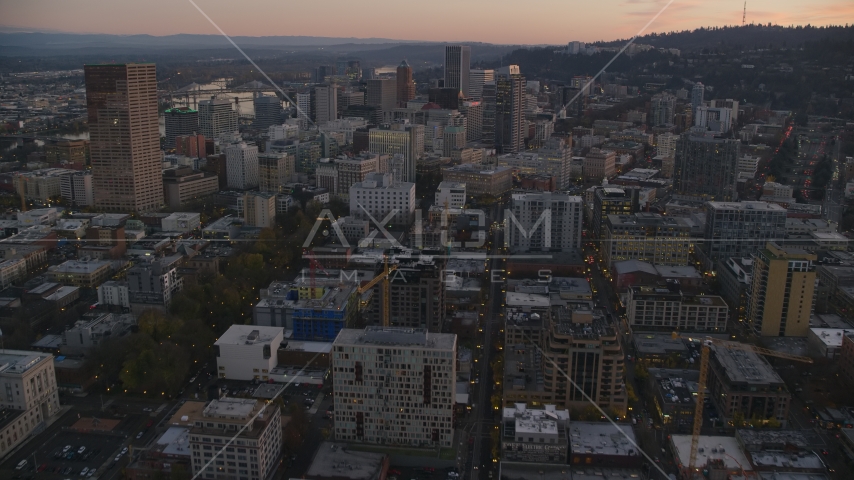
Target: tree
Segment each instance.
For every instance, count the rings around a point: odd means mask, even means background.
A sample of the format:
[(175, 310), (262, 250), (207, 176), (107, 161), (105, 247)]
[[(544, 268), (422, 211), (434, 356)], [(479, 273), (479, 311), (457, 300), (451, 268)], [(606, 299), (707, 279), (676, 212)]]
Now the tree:
[(649, 373), (647, 367), (642, 363), (639, 362), (635, 364), (634, 373), (637, 380), (642, 381), (646, 381), (649, 377)]
[(739, 428), (743, 427), (745, 424), (745, 419), (744, 415), (741, 411), (737, 411), (733, 413), (732, 419), (731, 421), (734, 427)]
[(177, 319), (170, 319), (161, 311), (157, 309), (147, 309), (141, 313), (138, 319), (138, 324), (140, 331), (149, 335), (154, 341), (158, 342), (169, 337), (180, 328), (182, 322)]

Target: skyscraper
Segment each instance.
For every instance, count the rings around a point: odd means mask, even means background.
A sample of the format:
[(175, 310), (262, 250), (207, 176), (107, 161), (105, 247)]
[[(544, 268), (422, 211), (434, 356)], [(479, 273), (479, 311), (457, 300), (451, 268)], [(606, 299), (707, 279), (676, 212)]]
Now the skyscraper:
[(283, 110), (282, 105), (282, 101), (276, 96), (266, 96), (262, 95), (253, 99), (255, 114), (255, 118), (252, 125), (260, 130), (266, 130), (269, 126), (281, 124), (281, 120)]
[(333, 85), (320, 85), (315, 87), (312, 91), (314, 95), (313, 100), (314, 122), (319, 126), (323, 125), (327, 122), (337, 119), (337, 88)]
[(259, 186), (259, 169), (258, 148), (254, 145), (250, 145), (242, 142), (238, 144), (229, 145), (225, 150), (226, 158), (227, 180), (227, 184), (229, 188), (241, 190), (251, 189)]
[(390, 129), (382, 128), (374, 128), (369, 131), (369, 151), (374, 153), (392, 155), (403, 155), (403, 168), (400, 177), (403, 182), (415, 183), (416, 169), (416, 160), (424, 152), (424, 125), (419, 125), (392, 124)]
[(214, 139), (224, 134), (229, 134), (238, 131), (238, 127), (237, 112), (233, 109), (230, 100), (211, 98), (213, 99), (200, 101), (198, 106), (199, 112), (199, 132), (207, 138)]
[(397, 102), (397, 93), (398, 85), (395, 79), (374, 79), (367, 81), (367, 92), (365, 105), (376, 107), (385, 112), (393, 110), (396, 106)]
[(704, 86), (701, 82), (697, 82), (692, 88), (691, 97), (692, 112), (696, 111), (697, 107), (703, 105), (704, 99)]
[(464, 96), (468, 96), (469, 84), (470, 57), (471, 53), (469, 46), (451, 45), (445, 47), (444, 88), (455, 88), (462, 92)]
[(397, 94), (396, 96), (397, 106), (402, 108), (406, 106), (406, 102), (415, 97), (415, 86), (412, 74), (412, 69), (404, 59), (397, 68), (397, 76), (396, 80), (397, 86)]
[(90, 157), (92, 166), (96, 208), (125, 212), (132, 211), (136, 212), (156, 210), (163, 205), (163, 191), (157, 106), (157, 93), (156, 68), (154, 64), (110, 64), (106, 65), (86, 65), (84, 69), (90, 137)]
[(675, 103), (676, 98), (672, 95), (668, 93), (664, 93), (653, 96), (651, 101), (652, 119), (651, 125), (655, 126), (668, 124), (672, 124), (674, 115)]
[(165, 138), (164, 147), (168, 149), (176, 147), (175, 138), (179, 136), (189, 136), (199, 131), (199, 118), (198, 111), (186, 107), (170, 108), (164, 112), (165, 130)]
[(495, 145), (498, 153), (515, 153), (521, 151), (524, 147), (524, 100), (525, 78), (520, 73), (496, 74), (495, 115)]
[(481, 141), (486, 145), (494, 146), (496, 137), (495, 133), (496, 127), (496, 102), (497, 86), (495, 80), (484, 84), (482, 91), (482, 103), (483, 107), (482, 124), (482, 130)]
[(481, 69), (471, 69), (469, 75), (469, 90), (468, 97), (472, 99), (478, 100), (482, 98), (483, 87), (486, 83), (494, 81), (494, 70), (488, 69), (487, 70)]
[(681, 137), (677, 143), (675, 159), (674, 184), (676, 192), (680, 194), (707, 198), (711, 200), (724, 201), (734, 201), (737, 197), (738, 162), (740, 142), (734, 139), (724, 139), (686, 134)]

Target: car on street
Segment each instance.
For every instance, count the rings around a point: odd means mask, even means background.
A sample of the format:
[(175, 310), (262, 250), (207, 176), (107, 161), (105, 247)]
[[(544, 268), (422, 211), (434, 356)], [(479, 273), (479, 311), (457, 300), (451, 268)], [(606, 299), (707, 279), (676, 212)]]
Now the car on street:
[(144, 432), (140, 431), (136, 436), (136, 439), (138, 439), (142, 438)]
[(823, 449), (822, 448), (821, 453), (826, 456), (829, 455), (829, 451), (825, 449)]
[(27, 465), (28, 461), (25, 459), (19, 462), (16, 467), (16, 470), (20, 470), (24, 469)]
[(393, 475), (401, 475), (401, 471), (400, 471), (396, 469), (390, 469), (389, 471), (388, 469), (388, 474)]
[(123, 447), (123, 449), (121, 451), (121, 455), (123, 455), (128, 452), (128, 448), (127, 447)]

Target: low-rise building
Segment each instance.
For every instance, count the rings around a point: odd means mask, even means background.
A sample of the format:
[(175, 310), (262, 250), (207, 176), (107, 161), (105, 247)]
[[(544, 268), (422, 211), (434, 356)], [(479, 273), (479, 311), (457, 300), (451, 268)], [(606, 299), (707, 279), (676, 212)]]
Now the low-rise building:
[(342, 444), (337, 444), (329, 442), (322, 442), (315, 452), (313, 460), (302, 478), (309, 480), (384, 480), (387, 476), (390, 458), (385, 454), (353, 450)]
[(761, 419), (774, 419), (783, 426), (787, 424), (791, 396), (785, 383), (765, 358), (751, 350), (723, 347), (713, 345), (710, 352), (708, 381), (709, 397), (725, 420), (730, 423), (736, 415), (747, 421), (755, 417)]
[(159, 258), (153, 261), (136, 264), (127, 271), (127, 281), (128, 295), (131, 306), (139, 312), (147, 308), (167, 309), (174, 296), (183, 289), (183, 282), (177, 271), (177, 265), (181, 257), (177, 256)]
[(630, 215), (608, 215), (605, 225), (605, 244), (603, 250), (605, 260), (610, 268), (616, 261), (639, 260), (659, 265), (684, 265), (690, 263), (693, 244), (690, 234), (691, 227), (684, 219), (676, 217), (665, 217), (658, 214), (642, 212)]
[[(190, 426), (189, 445), (192, 455), (192, 474), (200, 478), (219, 480), (242, 478), (249, 480), (269, 480), (277, 469), (281, 458), (282, 440), (282, 422), (279, 408), (272, 407), (264, 400), (224, 397), (210, 402), (200, 414), (187, 415)], [(214, 459), (213, 454), (219, 451), (223, 448), (233, 448), (233, 454), (230, 450)]]
[(568, 458), (569, 442), (568, 428), (569, 424), (569, 410), (557, 410), (554, 405), (544, 405), (542, 409), (530, 409), (524, 404), (520, 403), (512, 407), (503, 409), (501, 431), (501, 458), (508, 461), (553, 463), (566, 464)]
[(270, 373), (277, 365), (277, 352), (284, 338), (284, 330), (280, 327), (268, 327), (249, 325), (232, 325), (214, 344), (217, 367), (218, 377), (233, 380), (255, 380), (267, 381), (270, 377)]
[(166, 217), (161, 219), (161, 227), (164, 232), (177, 232), (188, 233), (201, 227), (201, 217), (199, 213), (187, 212), (175, 212)]
[(580, 467), (604, 467), (640, 468), (643, 462), (643, 457), (637, 446), (637, 442), (632, 427), (627, 424), (616, 426), (608, 422), (572, 422), (569, 427), (570, 447), (570, 465)]
[(85, 356), (89, 351), (102, 345), (105, 341), (118, 338), (130, 332), (131, 328), (137, 324), (132, 315), (116, 315), (109, 313), (104, 314), (88, 315), (76, 322), (74, 326), (68, 328), (63, 332), (60, 350), (63, 355), (78, 356)]
[(355, 183), (350, 187), (349, 194), (350, 216), (360, 219), (380, 222), (385, 225), (391, 224), (401, 226), (410, 226), (414, 220), (415, 204), (415, 184), (408, 182), (397, 182), (391, 174), (372, 173), (366, 175), (364, 181)]
[(0, 353), (0, 381), (4, 386), (3, 394), (0, 398), (0, 408), (2, 412), (2, 422), (0, 422), (0, 458), (5, 457), (29, 439), (33, 433), (44, 428), (46, 420), (60, 412), (56, 375), (54, 369), (54, 355), (40, 352), (3, 349)]
[(442, 180), (445, 181), (465, 184), (468, 196), (473, 196), (486, 195), (499, 196), (509, 191), (512, 187), (512, 168), (497, 166), (492, 168), (473, 164), (464, 164), (442, 168)]
[(48, 268), (47, 275), (50, 280), (59, 283), (82, 287), (95, 288), (110, 277), (113, 271), (111, 262), (100, 260), (92, 260), (82, 259), (80, 260), (70, 260), (58, 265), (52, 266)]
[(834, 328), (810, 328), (807, 337), (807, 344), (809, 356), (834, 360), (840, 356), (844, 337), (849, 333), (854, 334), (854, 328), (850, 329)]
[(748, 299), (750, 291), (753, 260), (752, 258), (739, 257), (730, 257), (717, 268), (717, 276), (720, 287), (721, 295), (730, 307), (734, 318), (740, 322), (744, 322), (746, 318)]
[(164, 170), (163, 177), (164, 204), (170, 208), (178, 208), (190, 201), (212, 195), (219, 190), (220, 180), (215, 173), (209, 172), (196, 171), (189, 167), (179, 167)]
[(339, 284), (335, 285), (316, 285), (314, 289), (304, 283), (294, 283), (274, 282), (266, 289), (261, 291), (261, 299), (253, 308), (253, 325), (279, 327), (292, 332), (292, 339), (332, 342), (342, 329), (352, 326), (358, 311), (358, 296), (354, 285)]
[(636, 358), (652, 365), (660, 365), (665, 363), (669, 359), (677, 355), (681, 357), (689, 350), (683, 338), (673, 338), (671, 332), (664, 333), (660, 332), (632, 332), (632, 346)]
[(464, 208), (466, 201), (466, 185), (463, 183), (450, 182), (444, 181), (439, 184), (436, 192), (434, 205), (450, 208)]
[(720, 296), (708, 295), (690, 295), (683, 292), (674, 281), (661, 286), (633, 286), (628, 289), (627, 310), (626, 315), (629, 325), (635, 328), (650, 330), (659, 329), (686, 331), (725, 331), (730, 309)]
[(666, 430), (670, 432), (688, 433), (692, 428), (696, 403), (695, 398), (698, 391), (699, 370), (682, 370), (653, 368), (648, 370), (650, 385), (653, 395), (654, 407), (660, 421)]
[(102, 284), (98, 286), (98, 302), (102, 305), (119, 306), (125, 308), (130, 308), (130, 300), (127, 282), (121, 281), (111, 281), (113, 280), (102, 283)]

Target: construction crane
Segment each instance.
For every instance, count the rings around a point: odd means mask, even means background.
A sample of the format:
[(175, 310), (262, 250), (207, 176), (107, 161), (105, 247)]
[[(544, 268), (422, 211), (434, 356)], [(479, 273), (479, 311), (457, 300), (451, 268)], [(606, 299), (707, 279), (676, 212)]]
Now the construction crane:
[(357, 294), (361, 296), (382, 281), (382, 293), (383, 301), (381, 307), (381, 315), (382, 325), (386, 327), (390, 326), (390, 279), (391, 273), (397, 270), (397, 265), (389, 266), (387, 255), (384, 262), (384, 270), (370, 281), (357, 289)]
[[(694, 479), (697, 459), (700, 433), (703, 422), (703, 408), (708, 369), (710, 347), (714, 345), (722, 348), (752, 351), (758, 354), (808, 363), (814, 362), (811, 358), (789, 354), (747, 344), (709, 337), (702, 338), (700, 369), (695, 407), (689, 463), (685, 475), (687, 479)], [(673, 332), (672, 336), (674, 339), (683, 338), (678, 332)]]

